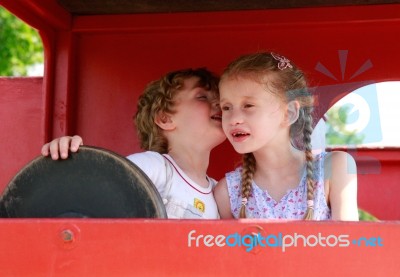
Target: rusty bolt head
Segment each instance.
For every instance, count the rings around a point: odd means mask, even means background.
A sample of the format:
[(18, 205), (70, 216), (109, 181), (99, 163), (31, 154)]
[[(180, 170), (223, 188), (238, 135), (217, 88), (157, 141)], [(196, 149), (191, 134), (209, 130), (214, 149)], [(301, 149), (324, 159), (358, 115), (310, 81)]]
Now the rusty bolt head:
[(74, 235), (73, 231), (72, 231), (68, 229), (67, 230), (63, 230), (60, 235), (62, 240), (66, 243), (72, 243), (74, 240)]

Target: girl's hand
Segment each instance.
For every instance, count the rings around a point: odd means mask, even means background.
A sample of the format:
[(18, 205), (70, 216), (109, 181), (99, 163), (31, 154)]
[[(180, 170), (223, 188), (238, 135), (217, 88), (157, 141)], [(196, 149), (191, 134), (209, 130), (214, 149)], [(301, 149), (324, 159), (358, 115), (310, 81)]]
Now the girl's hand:
[(70, 136), (66, 136), (54, 139), (54, 140), (42, 146), (41, 153), (43, 156), (47, 156), (50, 154), (52, 159), (55, 160), (60, 159), (58, 158), (64, 159), (68, 158), (68, 153), (69, 151), (73, 152), (77, 152), (79, 148), (80, 145), (83, 145), (83, 141), (81, 137), (77, 135), (76, 135), (72, 137)]

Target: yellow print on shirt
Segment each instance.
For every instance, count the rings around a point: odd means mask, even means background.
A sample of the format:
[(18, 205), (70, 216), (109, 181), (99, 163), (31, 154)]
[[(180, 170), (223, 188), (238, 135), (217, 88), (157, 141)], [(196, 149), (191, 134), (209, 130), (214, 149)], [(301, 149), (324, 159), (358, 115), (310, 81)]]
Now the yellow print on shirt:
[(205, 206), (204, 202), (203, 202), (200, 200), (196, 198), (194, 198), (194, 207), (200, 211), (203, 212), (205, 212)]

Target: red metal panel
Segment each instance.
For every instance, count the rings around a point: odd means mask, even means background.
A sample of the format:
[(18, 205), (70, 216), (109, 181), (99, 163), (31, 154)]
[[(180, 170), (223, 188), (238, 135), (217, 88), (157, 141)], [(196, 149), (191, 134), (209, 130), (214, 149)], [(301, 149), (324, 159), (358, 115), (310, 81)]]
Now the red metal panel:
[[(376, 223), (302, 222), (234, 221), (176, 221), (137, 220), (0, 220), (0, 276), (255, 276), (267, 274), (273, 276), (397, 276), (400, 269), (397, 252), (400, 246), (400, 225), (395, 222)], [(250, 247), (239, 247), (217, 246), (215, 239), (218, 235), (243, 236), (252, 232), (260, 233), (271, 245), (278, 241), (281, 232), (282, 241), (294, 245), (285, 247), (259, 246), (246, 253)], [(297, 237), (297, 248), (290, 236)], [(235, 236), (227, 242), (234, 244)], [(219, 237), (219, 246), (225, 241)], [(349, 244), (345, 247), (344, 240), (348, 240)]]
[(40, 149), (44, 142), (44, 114), (42, 84), (42, 78), (8, 78), (0, 77), (0, 150), (1, 154), (0, 167), (0, 190), (1, 192), (11, 178), (28, 162), (40, 154)]
[(382, 220), (389, 220), (400, 219), (400, 205), (397, 204), (397, 195), (400, 195), (400, 187), (399, 183), (400, 179), (400, 173), (399, 169), (400, 165), (400, 148), (386, 148), (384, 149), (360, 149), (348, 151), (353, 155), (357, 163), (358, 177), (358, 201), (359, 207), (371, 213), (378, 218)]
[[(83, 135), (88, 143), (113, 149), (122, 154), (127, 154), (138, 150), (136, 137), (131, 128), (136, 99), (148, 82), (159, 77), (169, 70), (192, 66), (206, 66), (219, 73), (230, 60), (243, 53), (257, 51), (261, 49), (271, 49), (286, 54), (299, 64), (307, 74), (313, 86), (318, 85), (318, 110), (322, 113), (331, 105), (337, 96), (342, 95), (369, 82), (373, 82), (398, 79), (400, 75), (399, 69), (393, 64), (386, 61), (398, 56), (399, 41), (395, 39), (400, 33), (400, 22), (396, 16), (400, 13), (400, 4), (391, 6), (306, 9), (284, 11), (280, 10), (183, 14), (132, 15), (120, 16), (87, 16), (74, 18), (72, 30), (76, 37), (76, 43), (72, 52), (74, 63), (76, 99), (70, 103), (75, 104), (76, 120), (71, 126), (71, 130)], [(222, 162), (236, 156), (227, 144), (216, 152), (217, 164), (227, 164)], [(338, 54), (338, 50), (348, 50), (348, 58), (345, 71), (342, 78)], [(337, 80), (333, 79), (314, 69), (319, 62), (327, 67)], [(369, 59), (373, 67), (352, 79), (353, 74)], [(219, 178), (226, 169), (213, 170)]]

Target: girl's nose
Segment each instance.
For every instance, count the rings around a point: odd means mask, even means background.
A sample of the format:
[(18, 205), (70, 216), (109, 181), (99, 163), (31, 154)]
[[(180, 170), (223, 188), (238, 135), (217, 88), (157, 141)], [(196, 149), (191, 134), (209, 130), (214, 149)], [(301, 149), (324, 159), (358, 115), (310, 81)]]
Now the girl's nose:
[(236, 110), (232, 109), (229, 113), (228, 118), (228, 122), (233, 126), (243, 123), (243, 118), (242, 114), (240, 110)]

